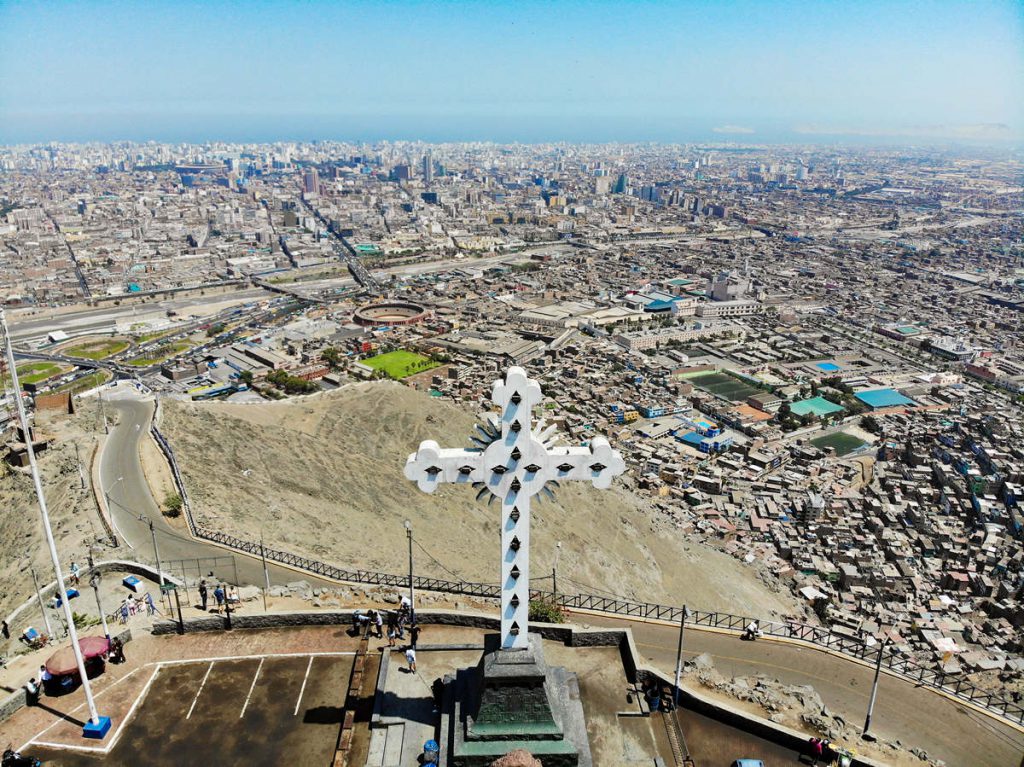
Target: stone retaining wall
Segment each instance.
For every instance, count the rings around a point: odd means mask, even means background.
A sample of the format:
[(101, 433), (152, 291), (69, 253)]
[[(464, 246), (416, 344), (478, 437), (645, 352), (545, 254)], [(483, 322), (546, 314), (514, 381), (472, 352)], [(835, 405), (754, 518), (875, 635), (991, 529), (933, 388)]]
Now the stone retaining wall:
[[(95, 563), (92, 567), (83, 567), (80, 573), (80, 590), (88, 587), (90, 575), (94, 571), (102, 574), (110, 571), (131, 573), (154, 583), (159, 583), (159, 578), (156, 568), (132, 561), (122, 560), (109, 560)], [(14, 626), (19, 619), (19, 615), (26, 610), (38, 610), (38, 600), (34, 593), (31, 598), (19, 606), (5, 618), (9, 626)], [(40, 593), (45, 594), (52, 594), (57, 591), (56, 579), (41, 586)], [(165, 573), (164, 577), (166, 581), (182, 586), (180, 579)]]

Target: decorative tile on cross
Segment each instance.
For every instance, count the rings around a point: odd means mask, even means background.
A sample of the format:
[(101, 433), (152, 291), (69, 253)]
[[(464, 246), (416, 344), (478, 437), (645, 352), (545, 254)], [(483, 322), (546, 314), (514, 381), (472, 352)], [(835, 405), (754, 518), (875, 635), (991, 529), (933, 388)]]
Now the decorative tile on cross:
[(624, 471), (624, 463), (618, 451), (612, 449), (605, 437), (594, 437), (586, 447), (549, 446), (549, 437), (555, 427), (534, 429), (532, 408), (542, 402), (541, 387), (520, 367), (510, 367), (504, 380), (495, 380), (491, 399), (500, 410), (500, 432), (491, 435), (494, 439), (479, 449), (442, 448), (433, 440), (422, 441), (417, 451), (408, 457), (403, 474), (425, 492), (431, 493), (442, 483), (481, 485), (501, 502), (501, 648), (506, 649), (523, 649), (527, 647), (530, 563), (529, 558), (531, 498), (551, 483), (572, 480), (589, 481), (598, 489), (608, 489), (613, 478)]

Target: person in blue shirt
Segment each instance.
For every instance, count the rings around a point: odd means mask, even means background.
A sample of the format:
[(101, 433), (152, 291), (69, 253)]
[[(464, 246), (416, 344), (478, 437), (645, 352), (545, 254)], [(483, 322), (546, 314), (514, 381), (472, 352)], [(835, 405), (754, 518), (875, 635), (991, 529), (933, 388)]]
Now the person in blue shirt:
[(223, 586), (218, 585), (214, 592), (214, 597), (216, 604), (217, 613), (221, 615), (225, 600), (225, 592)]

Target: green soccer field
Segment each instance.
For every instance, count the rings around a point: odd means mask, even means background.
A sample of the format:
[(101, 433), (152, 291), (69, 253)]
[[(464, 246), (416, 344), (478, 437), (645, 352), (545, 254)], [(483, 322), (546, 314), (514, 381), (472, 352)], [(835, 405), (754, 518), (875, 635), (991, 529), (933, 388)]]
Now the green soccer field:
[(363, 363), (376, 370), (381, 370), (390, 377), (394, 379), (399, 379), (437, 367), (439, 363), (421, 355), (403, 350), (398, 350), (362, 360)]
[(840, 431), (810, 440), (811, 444), (821, 449), (826, 449), (830, 447), (835, 449), (837, 456), (843, 456), (852, 452), (868, 444), (856, 436)]
[(723, 373), (702, 373), (685, 379), (698, 387), (718, 397), (732, 401), (743, 401), (754, 394), (759, 393), (758, 389), (754, 387)]

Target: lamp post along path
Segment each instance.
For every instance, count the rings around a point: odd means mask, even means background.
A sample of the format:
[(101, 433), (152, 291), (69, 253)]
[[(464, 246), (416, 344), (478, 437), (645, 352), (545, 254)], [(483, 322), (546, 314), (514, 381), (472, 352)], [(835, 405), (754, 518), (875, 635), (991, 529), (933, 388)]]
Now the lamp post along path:
[(414, 582), (414, 575), (413, 568), (414, 564), (413, 557), (413, 540), (412, 525), (410, 520), (405, 520), (405, 526), (408, 544), (409, 589), (409, 618), (411, 626), (416, 624)]
[(423, 491), (431, 493), (444, 483), (469, 485), (481, 488), (481, 495), (488, 493), (501, 502), (501, 616), (500, 648), (507, 650), (527, 648), (530, 570), (529, 552), (531, 498), (565, 481), (589, 481), (598, 489), (608, 489), (612, 479), (624, 471), (625, 465), (618, 451), (612, 449), (604, 437), (596, 437), (586, 446), (554, 446), (550, 438), (556, 427), (534, 428), (533, 409), (543, 401), (540, 386), (519, 366), (507, 370), (506, 379), (494, 381), (491, 399), (500, 412), (500, 420), (493, 431), (479, 429), (490, 441), (476, 440), (481, 446), (475, 449), (442, 448), (433, 440), (422, 441), (417, 451), (408, 457), (403, 473)]
[(90, 576), (90, 584), (94, 590), (94, 594), (105, 637), (109, 640), (111, 636), (102, 604), (100, 592), (101, 580), (99, 573), (93, 571)]
[(53, 642), (56, 638), (53, 633), (48, 616), (46, 612), (45, 605), (34, 568), (30, 563), (29, 566), (34, 586), (46, 632), (46, 642)]

